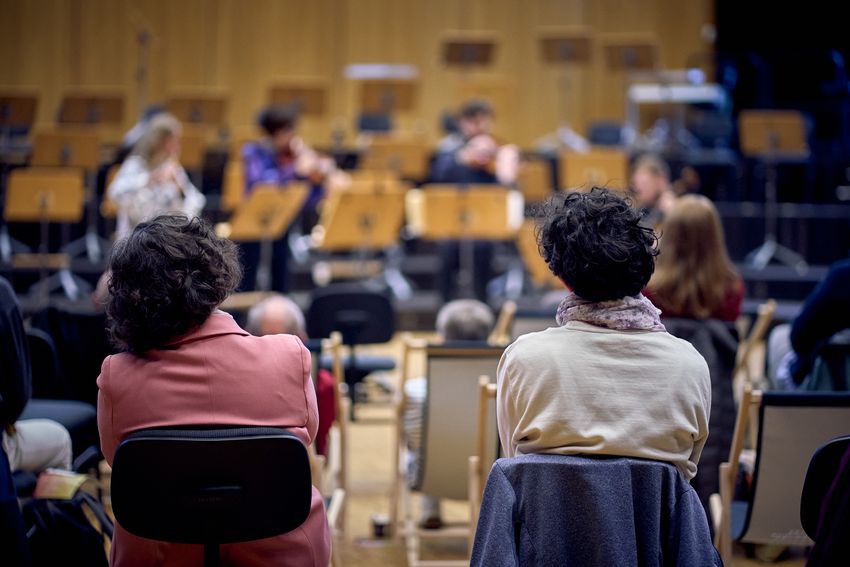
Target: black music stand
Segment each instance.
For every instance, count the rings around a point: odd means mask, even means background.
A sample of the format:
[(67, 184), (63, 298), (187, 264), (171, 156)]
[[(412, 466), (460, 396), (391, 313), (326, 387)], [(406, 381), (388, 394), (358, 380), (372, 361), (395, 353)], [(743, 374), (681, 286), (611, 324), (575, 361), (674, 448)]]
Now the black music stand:
[(803, 163), (809, 159), (805, 120), (801, 112), (789, 110), (745, 110), (739, 114), (740, 147), (744, 155), (760, 160), (765, 168), (765, 234), (763, 243), (747, 255), (746, 260), (754, 268), (763, 269), (773, 260), (793, 268), (799, 273), (804, 273), (809, 266), (800, 254), (778, 243), (776, 234), (778, 222), (777, 165), (781, 164), (794, 163)]

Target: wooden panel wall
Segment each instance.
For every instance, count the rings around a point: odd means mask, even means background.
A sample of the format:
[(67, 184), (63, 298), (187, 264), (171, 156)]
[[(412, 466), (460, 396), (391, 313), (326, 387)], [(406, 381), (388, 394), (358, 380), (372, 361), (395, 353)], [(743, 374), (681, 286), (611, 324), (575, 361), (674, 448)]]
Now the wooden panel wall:
[[(700, 27), (713, 21), (713, 0), (417, 0), (46, 0), (0, 0), (0, 87), (33, 87), (42, 93), (38, 122), (52, 123), (62, 92), (72, 87), (104, 87), (124, 89), (128, 103), (127, 127), (133, 122), (140, 103), (162, 101), (171, 91), (221, 91), (229, 96), (228, 124), (235, 129), (249, 124), (266, 100), (268, 85), (276, 80), (298, 78), (326, 81), (330, 89), (328, 117), (303, 123), (305, 135), (318, 144), (328, 144), (333, 128), (343, 128), (351, 141), (358, 102), (358, 85), (344, 78), (343, 69), (350, 63), (409, 63), (419, 68), (419, 93), (416, 111), (396, 118), (403, 130), (422, 133), (432, 140), (439, 138), (439, 114), (476, 89), (493, 96), (497, 105), (499, 133), (528, 147), (564, 119), (581, 132), (590, 120), (623, 118), (623, 75), (605, 68), (600, 42), (596, 41), (590, 66), (565, 70), (542, 62), (537, 41), (542, 29), (581, 26), (599, 40), (613, 33), (644, 33), (658, 37), (663, 66), (681, 69), (693, 54), (709, 48), (700, 37)], [(447, 69), (439, 62), (440, 44), (447, 33), (459, 30), (492, 33), (499, 41), (493, 66), (486, 70)], [(149, 34), (146, 89), (139, 89), (140, 54), (139, 34)]]

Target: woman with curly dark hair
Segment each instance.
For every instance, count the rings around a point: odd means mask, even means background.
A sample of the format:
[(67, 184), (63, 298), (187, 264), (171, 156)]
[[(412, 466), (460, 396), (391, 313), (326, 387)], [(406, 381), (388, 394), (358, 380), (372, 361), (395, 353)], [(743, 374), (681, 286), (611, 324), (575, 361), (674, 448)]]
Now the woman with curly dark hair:
[[(125, 352), (105, 358), (99, 378), (98, 419), (103, 455), (111, 465), (117, 445), (131, 432), (152, 427), (226, 425), (283, 427), (290, 430), (309, 446), (316, 434), (318, 423), (317, 404), (310, 372), (310, 353), (294, 335), (251, 336), (218, 307), (240, 282), (241, 270), (234, 243), (216, 236), (205, 222), (180, 216), (161, 216), (138, 225), (127, 238), (116, 242), (109, 264), (108, 328), (114, 343)], [(321, 494), (314, 487), (310, 516), (301, 527), (284, 535), (256, 541), (223, 546), (222, 552), (231, 565), (249, 566), (272, 565), (327, 567), (330, 550), (330, 536)], [(111, 562), (112, 567), (163, 565), (202, 565), (203, 546), (158, 542), (137, 537), (116, 526)]]
[(557, 327), (519, 337), (505, 352), (498, 368), (497, 410), (500, 439), (507, 456), (535, 453), (616, 455), (666, 461), (676, 465), (686, 478), (693, 479), (708, 432), (711, 388), (707, 364), (690, 344), (667, 333), (659, 318), (659, 311), (640, 293), (653, 274), (656, 238), (652, 230), (641, 225), (639, 213), (624, 199), (605, 189), (595, 188), (590, 192), (555, 197), (547, 204), (538, 233), (539, 250), (553, 272), (571, 291), (557, 308)]

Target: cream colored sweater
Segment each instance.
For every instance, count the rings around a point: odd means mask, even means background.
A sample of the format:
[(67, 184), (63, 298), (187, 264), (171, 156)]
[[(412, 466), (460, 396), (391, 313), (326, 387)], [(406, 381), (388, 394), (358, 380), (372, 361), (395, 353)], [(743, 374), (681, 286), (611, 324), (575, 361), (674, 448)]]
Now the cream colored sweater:
[(699, 458), (707, 437), (711, 398), (711, 383), (706, 362), (690, 344), (665, 332), (649, 331), (616, 331), (572, 320), (563, 326), (521, 336), (505, 352), (498, 368), (497, 416), (500, 438), (505, 456), (536, 453), (616, 455), (666, 461), (676, 465), (689, 481), (695, 476)]

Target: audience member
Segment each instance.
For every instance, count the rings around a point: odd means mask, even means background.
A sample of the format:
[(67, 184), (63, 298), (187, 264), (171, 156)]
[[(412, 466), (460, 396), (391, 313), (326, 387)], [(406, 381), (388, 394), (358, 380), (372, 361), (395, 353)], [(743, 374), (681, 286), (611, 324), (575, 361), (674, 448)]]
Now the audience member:
[(0, 422), (3, 448), (7, 454), (11, 471), (23, 471), (38, 473), (48, 468), (70, 469), (72, 464), (72, 445), (69, 433), (60, 423), (47, 419), (18, 419), (31, 397), (31, 372), (29, 347), (20, 310), (12, 286), (0, 276)]
[(643, 223), (647, 226), (655, 228), (659, 226), (675, 202), (676, 196), (672, 186), (669, 166), (660, 156), (650, 153), (646, 153), (637, 158), (632, 168), (631, 181), (631, 191), (634, 197), (636, 206), (641, 210), (644, 216)]
[(711, 319), (734, 322), (740, 314), (744, 293), (744, 284), (728, 256), (723, 229), (717, 210), (708, 198), (698, 195), (686, 195), (676, 200), (665, 219), (663, 231), (660, 237), (659, 250), (655, 271), (644, 294), (661, 310), (664, 317)]
[(768, 343), (768, 374), (772, 388), (783, 390), (794, 389), (801, 385), (812, 370), (820, 349), (839, 333), (850, 328), (850, 260), (843, 260), (833, 264), (824, 280), (817, 285), (807, 298), (800, 312), (791, 325), (779, 325), (771, 332)]
[[(489, 102), (475, 99), (464, 104), (459, 114), (457, 131), (449, 134), (439, 143), (430, 176), (432, 182), (464, 185), (471, 184), (491, 184), (514, 185), (519, 169), (519, 152), (515, 146), (508, 144), (500, 144), (491, 133), (493, 125), (494, 114)], [(461, 264), (461, 253), (458, 241), (449, 240), (440, 242), (438, 247), (442, 265), (439, 280), (439, 286), (443, 300), (448, 301), (457, 296), (458, 280)], [(466, 268), (472, 271), (471, 282), (476, 298), (486, 302), (487, 294), (487, 285), (492, 276), (493, 243), (484, 241), (475, 241), (471, 244), (473, 265)]]
[[(218, 237), (204, 221), (178, 216), (162, 216), (139, 224), (127, 238), (116, 242), (109, 263), (108, 329), (114, 343), (125, 352), (105, 358), (99, 378), (98, 419), (103, 455), (111, 465), (118, 444), (131, 432), (153, 427), (227, 425), (238, 426), (274, 426), (288, 429), (308, 445), (315, 437), (319, 423), (311, 372), (310, 355), (297, 336), (286, 335), (252, 336), (240, 328), (229, 314), (216, 309), (240, 282), (240, 267), (234, 243)], [(222, 546), (222, 554), (232, 564), (255, 566), (274, 564), (326, 566), (329, 560), (330, 535), (321, 494), (313, 487), (310, 515), (299, 529), (273, 538)], [(116, 525), (110, 565), (116, 566), (157, 564), (184, 565), (201, 564), (202, 546), (157, 542), (136, 537)]]
[(591, 192), (556, 196), (547, 203), (539, 233), (540, 251), (552, 271), (571, 291), (558, 308), (556, 319), (559, 326), (519, 337), (504, 353), (497, 374), (497, 421), (504, 456), (538, 453), (612, 455), (667, 461), (677, 466), (688, 480), (693, 479), (708, 432), (711, 386), (707, 363), (690, 344), (667, 333), (659, 318), (659, 311), (640, 293), (654, 273), (655, 236), (652, 230), (641, 225), (639, 213), (630, 207), (630, 203), (607, 190), (594, 187)]
[[(284, 334), (295, 335), (304, 342), (307, 342), (306, 325), (304, 315), (298, 305), (289, 298), (282, 295), (273, 295), (258, 303), (249, 310), (247, 318), (246, 330), (255, 336), (261, 336), (275, 334)], [(327, 455), (327, 439), (328, 433), (337, 415), (336, 399), (334, 389), (336, 385), (333, 375), (327, 369), (319, 368), (315, 381), (319, 415), (318, 430), (315, 440), (316, 452), (321, 455)]]
[(189, 216), (199, 215), (207, 200), (194, 185), (179, 162), (181, 125), (171, 114), (160, 113), (150, 118), (146, 130), (134, 147), (129, 157), (125, 160), (108, 189), (108, 194), (118, 208), (116, 234), (117, 239), (128, 235), (137, 224), (164, 213), (182, 213)]
[[(436, 330), (440, 339), (447, 342), (456, 341), (486, 341), (494, 325), (494, 316), (490, 308), (482, 302), (467, 299), (453, 301), (444, 305), (438, 313), (436, 323)], [(411, 458), (408, 464), (410, 481), (414, 483), (420, 460), (422, 426), (427, 398), (427, 381), (424, 376), (407, 380), (405, 386), (404, 430), (408, 448)], [(420, 525), (428, 529), (436, 529), (442, 526), (440, 499), (424, 494), (422, 500)]]

